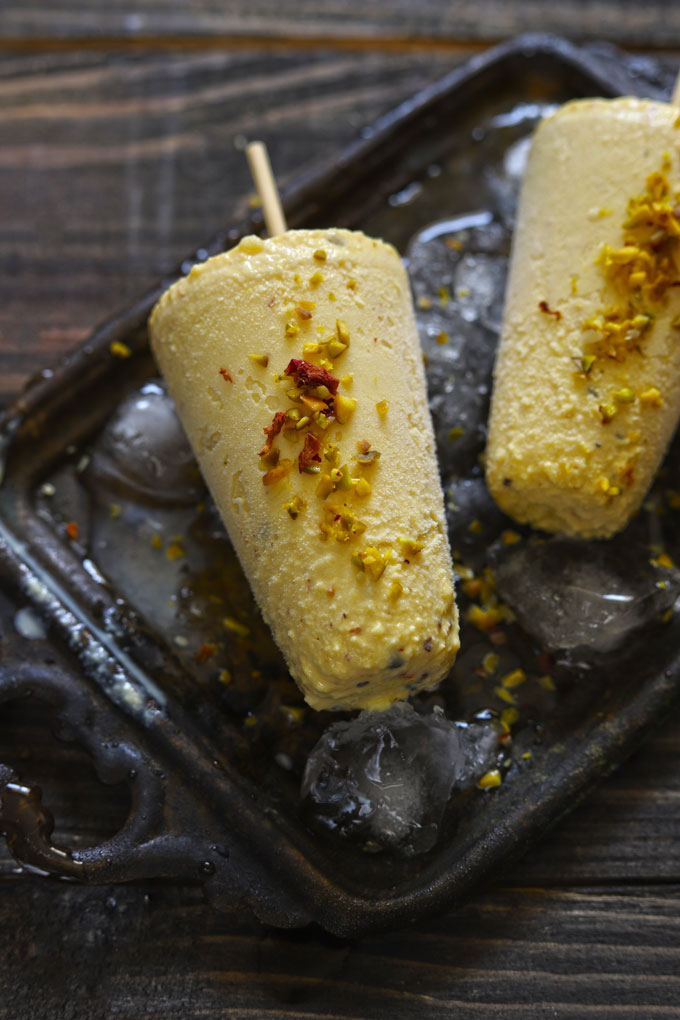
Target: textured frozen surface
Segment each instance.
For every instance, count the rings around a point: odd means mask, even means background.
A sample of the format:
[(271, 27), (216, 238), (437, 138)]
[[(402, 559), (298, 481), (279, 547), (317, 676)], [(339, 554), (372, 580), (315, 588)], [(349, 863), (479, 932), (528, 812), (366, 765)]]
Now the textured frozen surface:
[(310, 800), (316, 820), (330, 830), (359, 841), (366, 849), (391, 848), (408, 855), (425, 852), (434, 845), (442, 817), (452, 789), (469, 787), (492, 766), (498, 753), (497, 734), (492, 728), (476, 724), (468, 726), (451, 722), (439, 711), (426, 715), (419, 715), (409, 703), (396, 703), (385, 712), (363, 712), (353, 721), (336, 723), (327, 729), (309, 757), (303, 780), (302, 794)]

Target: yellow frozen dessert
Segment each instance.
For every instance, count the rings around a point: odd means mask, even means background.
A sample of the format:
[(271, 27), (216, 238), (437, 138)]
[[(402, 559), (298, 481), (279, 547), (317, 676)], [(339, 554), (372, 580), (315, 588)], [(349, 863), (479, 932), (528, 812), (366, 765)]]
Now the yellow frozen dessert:
[(584, 537), (609, 537), (624, 527), (638, 509), (673, 434), (680, 410), (680, 120), (676, 106), (624, 97), (610, 101), (594, 99), (571, 102), (541, 124), (534, 137), (520, 201), (494, 385), (486, 466), (488, 487), (501, 508), (517, 519), (543, 529)]
[(359, 232), (333, 229), (289, 231), (266, 240), (247, 236), (234, 249), (197, 266), (163, 295), (149, 319), (153, 350), (203, 472), (263, 614), (309, 704), (316, 708), (381, 708), (420, 689), (434, 687), (450, 669), (459, 644), (451, 562), (423, 370), (408, 281), (396, 250)]

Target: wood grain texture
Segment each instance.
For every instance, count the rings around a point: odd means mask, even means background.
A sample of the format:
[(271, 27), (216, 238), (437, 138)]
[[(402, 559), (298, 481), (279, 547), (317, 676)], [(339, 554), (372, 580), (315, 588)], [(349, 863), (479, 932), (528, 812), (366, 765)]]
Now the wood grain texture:
[(420, 0), (416, 5), (409, 0), (299, 0), (294, 4), (260, 0), (247, 4), (225, 4), (218, 0), (156, 0), (141, 5), (130, 0), (103, 5), (96, 0), (71, 0), (55, 5), (39, 0), (7, 0), (0, 14), (0, 32), (9, 41), (119, 39), (218, 38), (231, 41), (290, 40), (365, 42), (374, 45), (390, 42), (406, 45), (425, 42), (457, 45), (466, 41), (493, 41), (526, 31), (554, 32), (576, 39), (602, 38), (636, 47), (654, 46), (667, 47), (680, 45), (680, 8), (663, 0), (640, 3), (634, 0), (567, 0), (561, 3), (546, 3), (542, 0), (453, 0)]
[(582, 1018), (651, 1020), (656, 1017), (676, 1017), (680, 991), (679, 888), (560, 890), (499, 888), (479, 897), (452, 916), (433, 918), (411, 930), (349, 942), (307, 931), (286, 934), (264, 929), (237, 908), (219, 914), (204, 904), (198, 889), (152, 885), (86, 890), (25, 880), (2, 887), (3, 911), (15, 921), (0, 928), (0, 1020), (108, 1020), (112, 1018), (182, 1020), (342, 1018), (380, 1020), (509, 1018)]
[(245, 139), (261, 136), (275, 154), (277, 174), (282, 185), (309, 163), (327, 157), (355, 137), (362, 126), (453, 66), (450, 56), (275, 49), (270, 52), (160, 52), (55, 54), (0, 58), (0, 290), (0, 400), (17, 391), (28, 376), (54, 362), (58, 354), (86, 337), (95, 326), (134, 299), (243, 210), (252, 188), (243, 151)]

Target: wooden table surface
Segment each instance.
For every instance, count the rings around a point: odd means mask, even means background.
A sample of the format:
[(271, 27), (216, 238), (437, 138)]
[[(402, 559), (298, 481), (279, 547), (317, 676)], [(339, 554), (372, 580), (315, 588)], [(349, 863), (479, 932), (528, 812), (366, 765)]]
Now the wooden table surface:
[[(48, 366), (245, 208), (250, 187), (242, 151), (245, 138), (264, 137), (283, 183), (308, 164), (333, 153), (382, 112), (490, 43), (525, 30), (553, 30), (579, 40), (603, 39), (674, 62), (680, 53), (680, 7), (660, 0), (592, 3), (484, 0), (387, 0), (253, 0), (229, 5), (222, 0), (60, 0), (0, 0), (0, 396), (8, 401), (31, 374)], [(498, 874), (463, 907), (403, 931), (348, 942), (313, 931), (282, 933), (266, 929), (238, 908), (219, 914), (205, 904), (197, 887), (150, 883), (125, 887), (87, 888), (17, 874), (8, 853), (0, 849), (0, 1019), (9, 1020), (99, 1020), (105, 1018), (332, 1018), (501, 1017), (648, 1018), (680, 1016), (680, 720), (676, 715), (622, 768), (520, 863)], [(83, 775), (83, 753), (54, 741), (47, 722), (13, 706), (0, 717), (0, 761), (12, 759), (24, 778), (42, 783), (62, 841), (82, 846), (116, 829), (125, 806), (114, 797), (103, 797), (92, 773)]]

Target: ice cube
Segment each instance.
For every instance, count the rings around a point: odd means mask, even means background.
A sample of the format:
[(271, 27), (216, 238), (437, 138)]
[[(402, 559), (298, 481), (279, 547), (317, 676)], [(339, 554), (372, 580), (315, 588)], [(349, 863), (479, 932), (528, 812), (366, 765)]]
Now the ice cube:
[(363, 711), (355, 720), (335, 723), (327, 729), (309, 756), (302, 783), (302, 796), (308, 800), (315, 822), (330, 830), (358, 841), (367, 849), (390, 848), (406, 855), (422, 853), (433, 847), (452, 788), (467, 788), (494, 763), (498, 753), (497, 733), (491, 727), (478, 724), (467, 725), (449, 721), (440, 710), (421, 716), (410, 704), (399, 702), (383, 712)]
[(557, 538), (547, 540), (533, 539), (509, 546), (498, 544), (492, 551), (491, 558), (500, 597), (511, 606), (520, 624), (546, 651), (566, 654), (566, 662), (595, 661), (620, 649), (636, 631), (649, 625), (672, 608), (680, 592), (680, 571), (657, 564), (651, 552), (640, 542), (634, 542), (629, 529), (621, 535), (605, 543), (585, 543)]
[(88, 472), (94, 490), (100, 488), (134, 498), (144, 498), (158, 504), (188, 505), (196, 502), (204, 492), (198, 468), (171, 399), (161, 383), (150, 382), (124, 400), (101, 434), (92, 451)]

